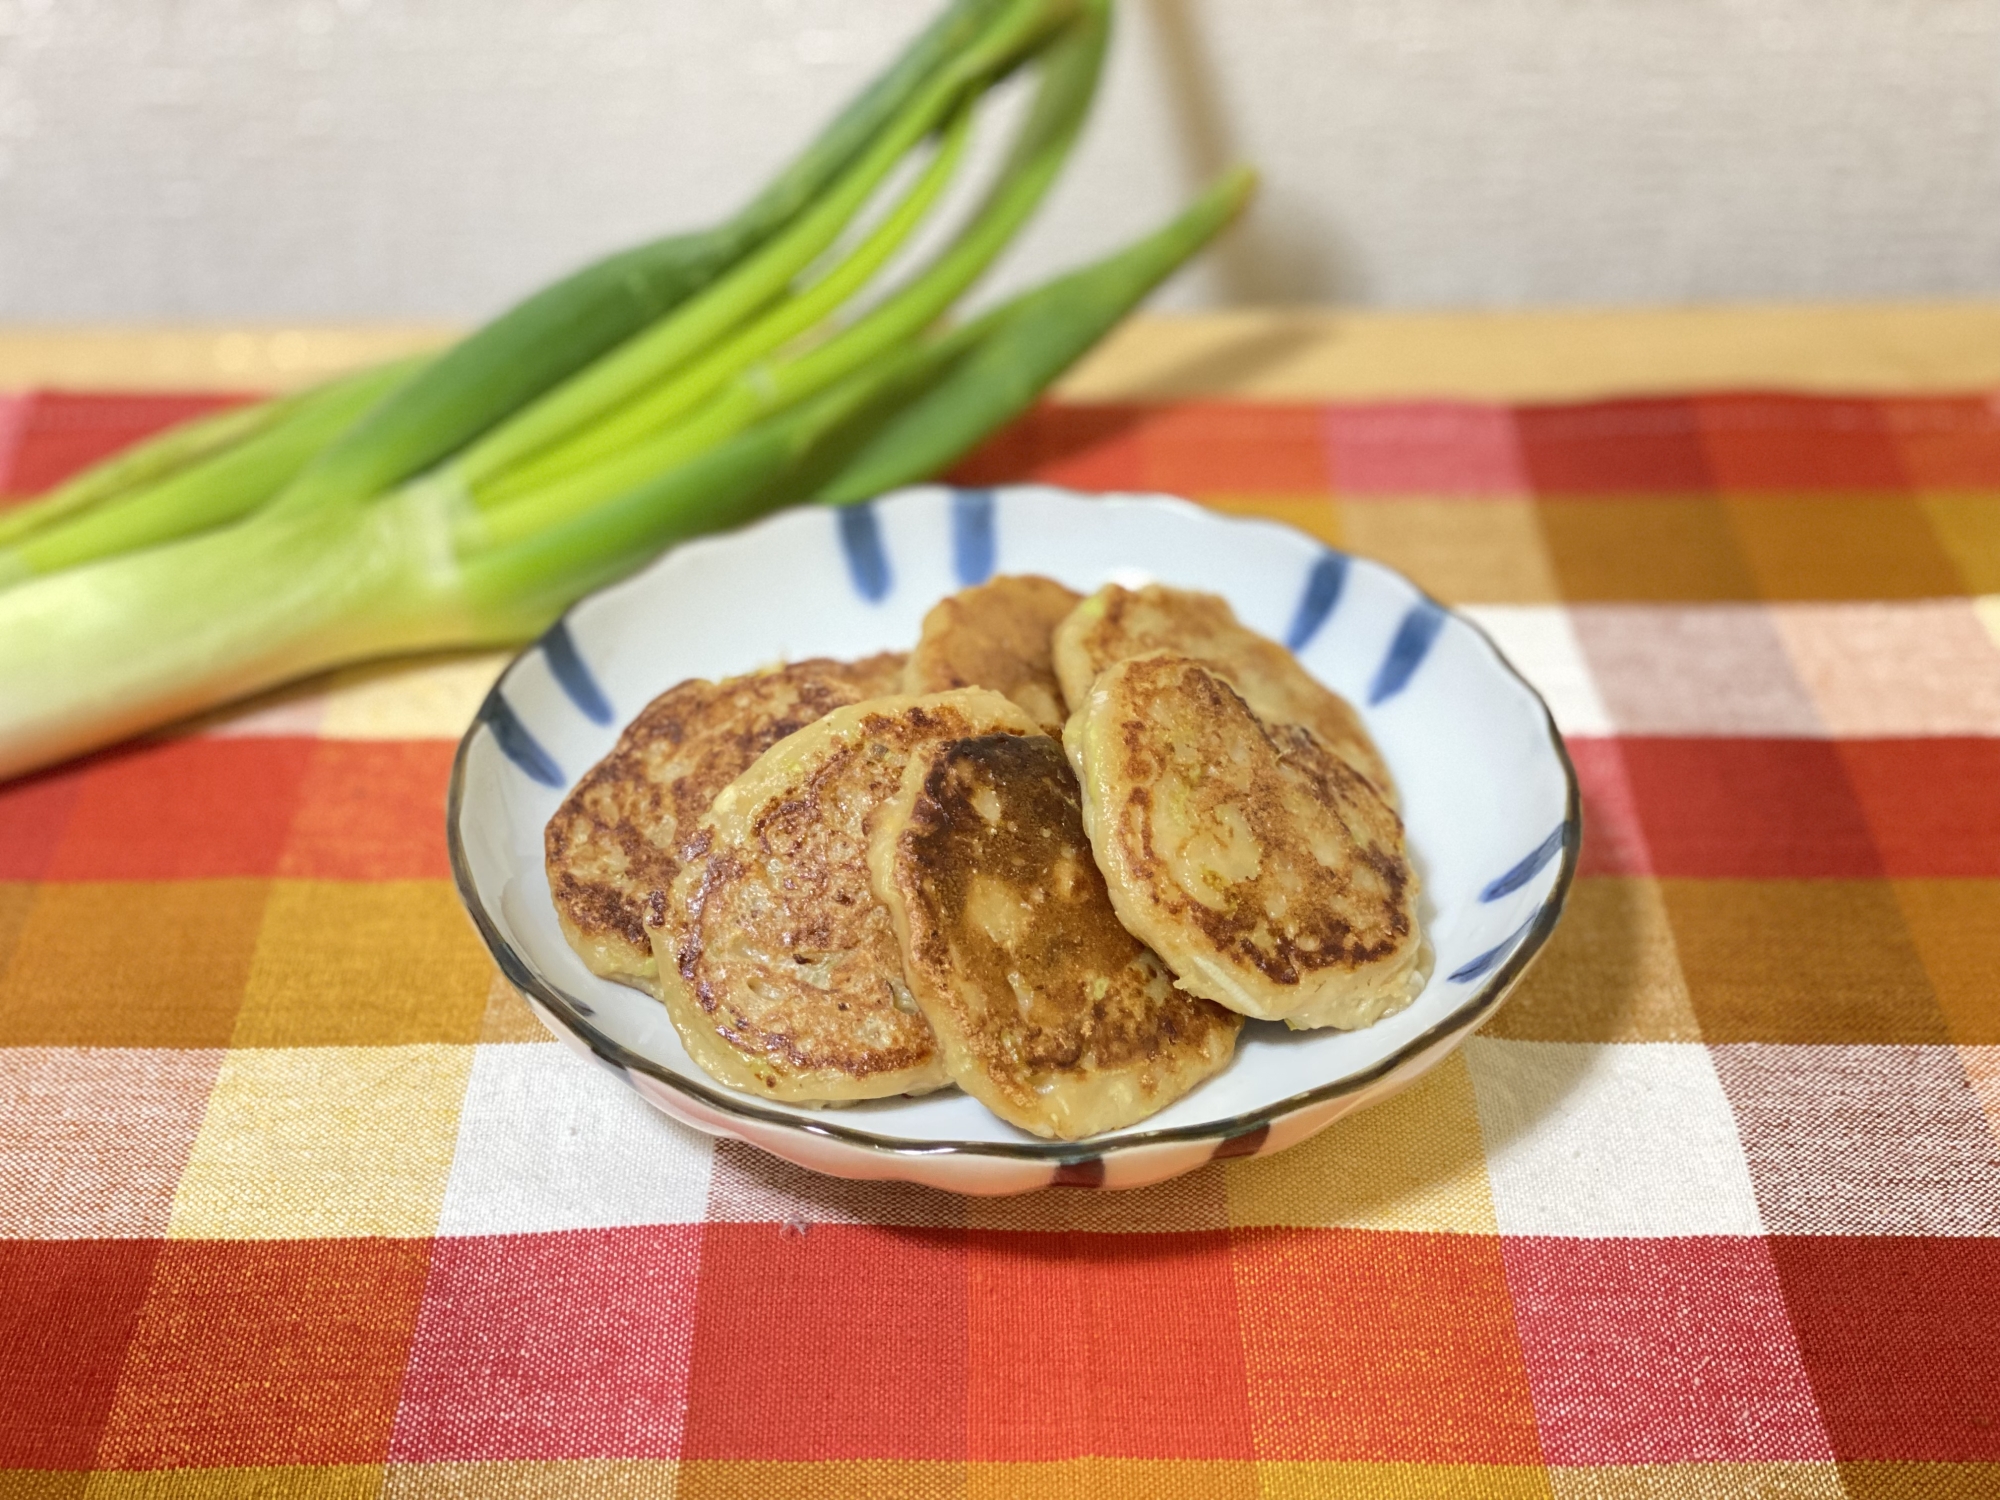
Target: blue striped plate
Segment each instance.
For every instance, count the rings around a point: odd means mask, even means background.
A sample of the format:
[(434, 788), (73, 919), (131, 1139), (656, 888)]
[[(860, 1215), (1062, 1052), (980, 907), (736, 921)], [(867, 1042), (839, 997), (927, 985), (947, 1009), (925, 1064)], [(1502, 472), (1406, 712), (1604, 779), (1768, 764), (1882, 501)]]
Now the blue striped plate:
[[(1167, 496), (1085, 496), (1040, 486), (968, 491), (925, 486), (846, 509), (797, 508), (739, 532), (688, 544), (582, 602), (504, 672), (459, 748), (451, 789), (448, 834), (462, 898), (503, 970), (557, 1035), (613, 1070), (659, 1108), (696, 1129), (735, 1136), (811, 1169), (858, 1178), (901, 1178), (973, 1194), (1017, 1193), (1055, 1183), (1116, 1187), (1157, 1182), (1214, 1158), (1276, 1151), (1402, 1086), (1441, 1059), (1501, 1002), (1553, 928), (1575, 868), (1580, 828), (1575, 775), (1544, 703), (1477, 628), (1389, 569), (1273, 523), (1231, 518)], [(687, 1058), (662, 1008), (647, 996), (589, 975), (559, 934), (542, 869), (542, 828), (571, 784), (611, 747), (620, 728), (660, 691), (689, 676), (722, 677), (786, 659), (906, 648), (939, 597), (998, 572), (1042, 572), (1086, 593), (1106, 583), (1159, 581), (1224, 594), (1247, 624), (1291, 646), (1308, 669), (1359, 707), (1399, 783), (1437, 965), (1427, 989), (1410, 1008), (1359, 1033), (1299, 1032), (1253, 1023), (1226, 1072), (1143, 1124), (1082, 1144), (1045, 1143), (1014, 1130), (957, 1092), (816, 1111), (758, 1100), (720, 1087)]]

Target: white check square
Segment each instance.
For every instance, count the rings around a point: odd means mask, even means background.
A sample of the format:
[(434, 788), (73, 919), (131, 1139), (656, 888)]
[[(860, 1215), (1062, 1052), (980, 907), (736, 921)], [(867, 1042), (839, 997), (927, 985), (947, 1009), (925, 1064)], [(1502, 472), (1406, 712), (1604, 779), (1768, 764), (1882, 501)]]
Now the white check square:
[(1662, 1237), (1762, 1234), (1762, 1223), (1732, 1110), (1706, 1047), (1688, 1043), (1596, 1044), (1521, 1042), (1474, 1037), (1467, 1045), (1498, 1229), (1502, 1234), (1598, 1237)]
[(1612, 721), (1566, 610), (1559, 606), (1533, 605), (1461, 606), (1462, 611), (1486, 632), (1510, 662), (1544, 698), (1562, 733), (1586, 736), (1606, 736), (1613, 733)]
[(560, 1046), (488, 1043), (477, 1048), (460, 1118), (458, 1141), (438, 1232), (444, 1235), (528, 1233), (701, 1221), (704, 1217), (713, 1155), (711, 1139), (660, 1116), (623, 1083)]

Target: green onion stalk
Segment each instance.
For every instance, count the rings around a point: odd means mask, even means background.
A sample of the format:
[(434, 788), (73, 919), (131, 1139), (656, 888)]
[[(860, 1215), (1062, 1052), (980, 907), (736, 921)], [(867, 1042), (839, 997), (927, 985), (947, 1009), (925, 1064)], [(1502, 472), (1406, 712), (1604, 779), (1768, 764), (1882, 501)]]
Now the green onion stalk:
[[(375, 656), (522, 641), (547, 627), (577, 596), (637, 569), (666, 546), (801, 502), (844, 504), (935, 474), (1018, 414), (1150, 291), (1236, 217), (1254, 186), (1249, 171), (1230, 172), (1171, 223), (1110, 256), (955, 325), (950, 310), (1034, 212), (1069, 154), (1099, 82), (1110, 0), (957, 0), (748, 207), (720, 226), (618, 254), (543, 291), (440, 355), (361, 372), (299, 395), (222, 414), (162, 435), (0, 519), (0, 776), (19, 774), (315, 671)], [(886, 288), (877, 284), (961, 172), (979, 102), (999, 81), (1025, 68), (1036, 94), (986, 192), (941, 249)]]

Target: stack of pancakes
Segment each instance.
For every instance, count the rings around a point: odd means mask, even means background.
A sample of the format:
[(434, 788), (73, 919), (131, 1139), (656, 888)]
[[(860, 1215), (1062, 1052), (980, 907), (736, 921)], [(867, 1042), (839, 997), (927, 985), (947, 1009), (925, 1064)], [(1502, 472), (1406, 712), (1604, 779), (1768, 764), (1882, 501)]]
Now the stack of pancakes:
[(1245, 1015), (1305, 1027), (1362, 1027), (1410, 1003), (1427, 978), (1416, 891), (1390, 776), (1354, 711), (1277, 645), (1242, 626), (1219, 597), (1164, 587), (1106, 588), (1086, 599), (1043, 577), (1001, 577), (940, 602), (910, 655), (800, 662), (722, 682), (684, 681), (651, 703), (565, 801), (545, 831), (548, 878), (563, 931), (592, 971), (657, 994), (694, 1060), (725, 1085), (798, 1104), (837, 1103), (960, 1086), (1008, 1122), (1046, 1138), (1078, 1139), (1145, 1119), (1227, 1065)]

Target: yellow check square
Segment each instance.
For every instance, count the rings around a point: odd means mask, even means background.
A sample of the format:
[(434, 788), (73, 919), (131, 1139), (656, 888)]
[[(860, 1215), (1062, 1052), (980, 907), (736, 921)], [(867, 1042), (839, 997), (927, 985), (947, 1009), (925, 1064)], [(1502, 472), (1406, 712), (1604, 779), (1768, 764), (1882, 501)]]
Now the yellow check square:
[(493, 963), (466, 918), (449, 880), (336, 881), (279, 880), (272, 886), (231, 1045), (237, 1048), (317, 1047), (436, 1042), (470, 1044), (478, 1038), (493, 979)]
[(435, 1045), (238, 1050), (227, 1053), (174, 1201), (168, 1229), (169, 1237), (254, 1239), (429, 1235), (436, 1227), (455, 1144), (460, 1106), (473, 1056), (472, 1046)]
[(1461, 1057), (1453, 1056), (1398, 1095), (1338, 1121), (1309, 1140), (1278, 1155), (1226, 1164), (1229, 1221), (1236, 1226), (1342, 1227), (1389, 1231), (1497, 1233), (1471, 1080)]

